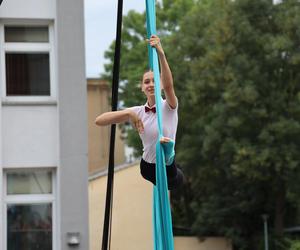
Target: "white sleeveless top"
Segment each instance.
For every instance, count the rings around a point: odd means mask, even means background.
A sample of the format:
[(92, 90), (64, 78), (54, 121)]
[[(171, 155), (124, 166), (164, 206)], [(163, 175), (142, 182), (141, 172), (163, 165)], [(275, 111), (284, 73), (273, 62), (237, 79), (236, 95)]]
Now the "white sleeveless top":
[[(143, 153), (142, 157), (146, 162), (151, 163), (156, 163), (156, 143), (158, 139), (158, 132), (157, 115), (151, 111), (145, 113), (145, 106), (148, 106), (147, 102), (145, 105), (131, 107), (130, 109), (137, 114), (143, 123), (144, 127), (144, 132), (139, 134), (142, 141), (143, 147)], [(163, 136), (171, 139), (175, 141), (178, 122), (178, 103), (176, 108), (172, 109), (169, 105), (166, 100), (162, 100), (162, 114), (163, 132)]]

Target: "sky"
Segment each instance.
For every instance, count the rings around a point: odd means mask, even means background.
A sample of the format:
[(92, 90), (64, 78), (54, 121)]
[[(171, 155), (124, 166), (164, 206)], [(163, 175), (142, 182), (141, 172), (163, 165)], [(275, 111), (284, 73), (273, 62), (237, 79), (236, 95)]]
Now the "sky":
[[(104, 58), (104, 53), (109, 47), (111, 43), (115, 38), (116, 34), (117, 10), (118, 0), (85, 0), (85, 12), (84, 10), (85, 18), (85, 35), (86, 69), (86, 77), (91, 78), (100, 76), (100, 74), (104, 72), (104, 64), (108, 62)], [(129, 10), (133, 9), (139, 12), (143, 12), (145, 9), (145, 0), (123, 0), (123, 15), (125, 15)]]

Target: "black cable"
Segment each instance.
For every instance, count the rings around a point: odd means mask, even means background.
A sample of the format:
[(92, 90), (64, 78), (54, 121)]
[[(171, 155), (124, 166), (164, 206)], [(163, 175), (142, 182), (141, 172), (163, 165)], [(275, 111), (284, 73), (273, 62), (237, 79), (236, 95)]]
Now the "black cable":
[[(108, 173), (107, 180), (106, 199), (105, 210), (103, 231), (102, 240), (102, 250), (110, 249), (111, 229), (111, 221), (113, 194), (114, 169), (114, 158), (115, 140), (116, 126), (114, 123), (111, 127), (110, 145), (109, 160)], [(112, 112), (117, 110), (118, 99), (119, 77), (120, 60), (121, 42), (122, 17), (123, 0), (118, 0), (117, 23), (116, 40), (115, 49), (113, 70), (112, 89)]]
[(3, 0), (0, 0), (0, 5), (1, 5)]

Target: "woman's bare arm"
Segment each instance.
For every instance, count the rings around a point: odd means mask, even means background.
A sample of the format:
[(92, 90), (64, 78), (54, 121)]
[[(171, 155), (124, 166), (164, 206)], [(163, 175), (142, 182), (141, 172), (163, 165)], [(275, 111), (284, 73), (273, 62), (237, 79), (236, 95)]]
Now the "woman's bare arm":
[(96, 125), (100, 126), (104, 126), (108, 125), (121, 123), (129, 121), (131, 121), (133, 125), (138, 131), (141, 134), (144, 130), (143, 124), (141, 120), (137, 115), (136, 113), (129, 109), (124, 110), (107, 112), (102, 114), (97, 117), (95, 121)]
[(176, 108), (177, 106), (177, 99), (174, 88), (173, 81), (173, 76), (163, 49), (161, 45), (159, 37), (155, 35), (152, 35), (149, 41), (150, 45), (155, 47), (157, 51), (160, 63), (161, 76), (161, 80), (163, 88), (164, 94), (165, 92), (166, 99), (171, 108)]

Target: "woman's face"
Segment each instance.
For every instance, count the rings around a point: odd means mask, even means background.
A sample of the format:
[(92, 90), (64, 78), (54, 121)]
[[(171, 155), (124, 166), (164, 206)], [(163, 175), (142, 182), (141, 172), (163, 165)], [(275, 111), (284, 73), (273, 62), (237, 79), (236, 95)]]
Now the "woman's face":
[(147, 97), (154, 96), (154, 75), (152, 71), (147, 71), (149, 72), (144, 73), (141, 87), (143, 92), (144, 92)]

